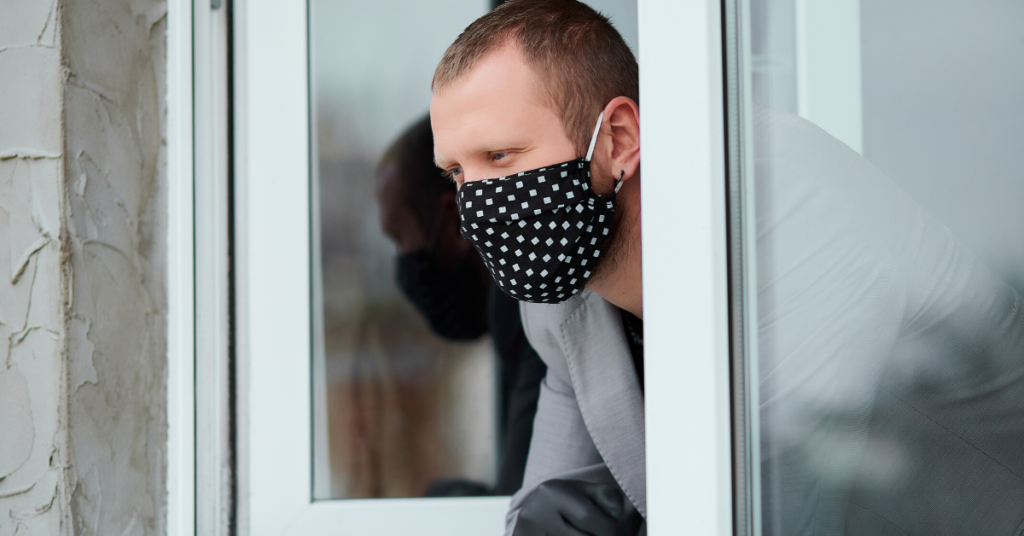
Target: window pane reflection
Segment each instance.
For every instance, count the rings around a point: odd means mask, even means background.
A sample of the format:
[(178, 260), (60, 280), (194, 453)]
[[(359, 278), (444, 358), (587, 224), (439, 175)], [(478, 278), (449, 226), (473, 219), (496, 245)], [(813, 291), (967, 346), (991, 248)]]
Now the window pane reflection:
[(427, 114), (433, 69), (447, 46), (467, 24), (490, 9), (488, 0), (471, 0), (371, 2), (312, 0), (310, 7), (312, 113), (314, 152), (314, 211), (320, 211), (314, 225), (320, 251), (314, 270), (317, 332), (314, 338), (314, 498), (420, 497), (441, 485), (443, 494), (478, 494), (496, 484), (499, 414), (496, 385), (500, 379), (489, 339), (452, 343), (437, 336), (396, 286), (395, 247), (383, 231), (376, 193), (381, 157), (400, 135)]
[(768, 535), (823, 534), (1020, 534), (1024, 524), (1024, 321), (1019, 297), (1024, 285), (1024, 180), (1024, 46), (1020, 31), (1024, 4), (1009, 2), (964, 3), (944, 0), (923, 4), (901, 0), (749, 0), (752, 57), (745, 59), (753, 74), (752, 132), (757, 236), (756, 245), (762, 532)]

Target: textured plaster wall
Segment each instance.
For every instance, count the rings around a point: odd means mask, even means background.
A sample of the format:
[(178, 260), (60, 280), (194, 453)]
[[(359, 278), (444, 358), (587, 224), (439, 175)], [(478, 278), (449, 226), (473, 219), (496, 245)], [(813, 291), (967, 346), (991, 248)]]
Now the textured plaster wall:
[(71, 508), (66, 466), (68, 456), (65, 381), (65, 299), (68, 282), (63, 233), (65, 206), (63, 198), (62, 75), (57, 7), (49, 2), (0, 0), (0, 535), (59, 534), (68, 526), (62, 514)]
[(165, 6), (161, 0), (0, 0), (0, 473), (0, 536), (39, 534), (124, 535), (164, 533), (165, 477), (165, 218), (164, 111)]

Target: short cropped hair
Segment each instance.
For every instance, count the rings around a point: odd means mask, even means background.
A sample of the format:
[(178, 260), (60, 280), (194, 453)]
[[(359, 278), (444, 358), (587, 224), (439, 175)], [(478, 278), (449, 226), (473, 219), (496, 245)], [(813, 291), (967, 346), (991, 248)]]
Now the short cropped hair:
[(438, 91), (465, 75), (482, 57), (510, 41), (518, 46), (526, 61), (538, 75), (567, 135), (581, 157), (586, 152), (598, 115), (613, 98), (624, 95), (639, 103), (638, 66), (634, 55), (608, 18), (581, 2), (574, 0), (511, 0), (470, 24), (446, 51), (433, 75), (432, 90)]

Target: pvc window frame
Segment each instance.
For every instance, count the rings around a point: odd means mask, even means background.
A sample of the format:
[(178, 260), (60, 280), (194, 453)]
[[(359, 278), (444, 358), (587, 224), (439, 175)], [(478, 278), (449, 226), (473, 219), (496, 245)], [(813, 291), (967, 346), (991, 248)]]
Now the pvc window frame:
[(217, 536), (229, 534), (233, 513), (235, 482), (231, 402), (234, 395), (231, 377), (232, 322), (231, 315), (232, 255), (230, 231), (231, 198), (230, 89), (230, 2), (215, 7), (209, 0), (193, 0), (192, 27), (193, 49), (193, 204), (194, 208), (195, 360), (195, 534)]
[(168, 301), (167, 354), (167, 534), (176, 535), (195, 534), (195, 328), (193, 134), (193, 78), (192, 7), (191, 0), (168, 0), (167, 5), (167, 202), (167, 297)]
[[(502, 535), (508, 498), (313, 500), (312, 457), (311, 191), (308, 8), (305, 2), (253, 0), (235, 10), (236, 222), (237, 346), (240, 366), (238, 533), (253, 535), (367, 533), (384, 535)], [(648, 529), (652, 536), (686, 533), (726, 536), (733, 534), (726, 239), (724, 103), (722, 85), (721, 5), (715, 1), (638, 0), (642, 135), (645, 143), (643, 204), (646, 358)]]
[(167, 534), (229, 534), (233, 513), (233, 470), (231, 453), (229, 357), (230, 340), (229, 303), (229, 171), (228, 18), (226, 9), (215, 8), (204, 0), (167, 0), (167, 154), (168, 190), (167, 219), (168, 299)]
[(723, 89), (722, 5), (716, 0), (638, 0), (639, 58), (644, 181), (641, 193), (642, 213), (645, 344), (645, 396), (648, 532), (652, 536), (679, 534), (729, 535), (734, 534), (730, 397), (728, 271), (726, 239), (726, 156)]

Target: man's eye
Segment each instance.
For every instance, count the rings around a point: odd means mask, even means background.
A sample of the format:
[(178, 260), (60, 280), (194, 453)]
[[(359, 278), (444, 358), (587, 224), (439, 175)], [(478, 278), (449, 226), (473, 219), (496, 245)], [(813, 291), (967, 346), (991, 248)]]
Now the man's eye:
[(463, 171), (461, 167), (455, 167), (443, 171), (441, 175), (450, 180), (457, 185), (461, 184), (461, 180), (458, 178), (462, 173)]
[(495, 160), (500, 160), (507, 156), (507, 153), (503, 152), (499, 152), (497, 153), (493, 153), (491, 157)]

